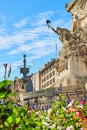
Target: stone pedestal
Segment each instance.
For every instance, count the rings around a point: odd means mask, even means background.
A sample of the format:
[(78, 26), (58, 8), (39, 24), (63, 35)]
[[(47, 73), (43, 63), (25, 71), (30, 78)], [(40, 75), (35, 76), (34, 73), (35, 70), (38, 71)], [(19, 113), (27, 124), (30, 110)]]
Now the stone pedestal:
[(68, 68), (63, 70), (62, 73), (61, 71), (58, 77), (58, 81), (60, 85), (61, 83), (63, 86), (76, 85), (83, 84), (87, 82), (87, 66), (85, 62), (83, 57), (81, 56), (71, 56), (68, 61)]

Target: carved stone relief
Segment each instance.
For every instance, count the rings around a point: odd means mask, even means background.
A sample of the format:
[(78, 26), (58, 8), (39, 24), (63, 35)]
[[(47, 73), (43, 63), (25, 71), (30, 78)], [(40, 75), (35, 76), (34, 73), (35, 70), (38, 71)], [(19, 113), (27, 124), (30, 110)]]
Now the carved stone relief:
[(84, 9), (86, 6), (87, 0), (78, 0), (78, 5), (80, 9)]
[(12, 92), (16, 92), (19, 93), (23, 92), (24, 93), (26, 89), (25, 90), (25, 85), (22, 80), (17, 79), (19, 78), (14, 78), (16, 79), (14, 80), (12, 85), (11, 88)]

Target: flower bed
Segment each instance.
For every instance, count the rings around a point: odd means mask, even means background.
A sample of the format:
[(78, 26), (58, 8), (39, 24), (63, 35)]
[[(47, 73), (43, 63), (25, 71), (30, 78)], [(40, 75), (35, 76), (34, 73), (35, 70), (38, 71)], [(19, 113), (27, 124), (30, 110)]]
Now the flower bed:
[(15, 95), (11, 93), (6, 88), (7, 85), (11, 84), (11, 81), (4, 81), (0, 83), (0, 97), (1, 101), (3, 98), (6, 102), (3, 103), (5, 104), (0, 104), (0, 130), (87, 130), (87, 102), (84, 102), (80, 97), (80, 101), (72, 100), (70, 98), (68, 94), (67, 95), (63, 95), (62, 92), (60, 92), (55, 102), (52, 106), (51, 108), (47, 106), (45, 111), (40, 111), (33, 108), (35, 107), (22, 106), (21, 107), (17, 105), (17, 104), (10, 100), (9, 96)]
[(67, 104), (66, 100), (66, 96), (62, 94), (59, 94), (57, 101), (56, 100), (52, 107), (52, 108), (49, 109), (45, 111), (38, 111), (31, 108), (30, 111), (27, 106), (22, 107), (14, 106), (13, 107), (13, 103), (10, 102), (6, 105), (0, 105), (0, 129), (9, 130), (87, 130), (87, 102), (82, 102), (84, 101), (79, 102), (74, 100), (72, 100)]

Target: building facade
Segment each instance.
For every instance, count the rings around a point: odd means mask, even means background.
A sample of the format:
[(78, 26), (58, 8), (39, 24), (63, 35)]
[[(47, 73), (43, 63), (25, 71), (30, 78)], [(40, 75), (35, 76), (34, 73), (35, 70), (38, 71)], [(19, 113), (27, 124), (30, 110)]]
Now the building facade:
[[(28, 92), (42, 90), (47, 88), (58, 87), (56, 84), (57, 84), (58, 74), (56, 67), (57, 62), (56, 64), (57, 59), (52, 59), (51, 61), (41, 67), (39, 71), (35, 73), (28, 76), (26, 76), (25, 81), (27, 82), (23, 82), (23, 78), (21, 79), (16, 78), (16, 79), (13, 81), (17, 83), (13, 83), (13, 86), (15, 87), (11, 87), (17, 89), (18, 92), (19, 91), (21, 92), (21, 89), (26, 90), (24, 91), (25, 93)], [(18, 91), (18, 87), (19, 89)]]
[(33, 91), (41, 90), (40, 89), (40, 72), (39, 71), (35, 73), (31, 76), (31, 78), (33, 86)]
[(44, 89), (52, 87), (55, 83), (57, 79), (57, 75), (56, 66), (56, 59), (54, 59), (50, 62), (49, 62), (43, 66), (40, 70), (40, 88), (41, 90)]
[(30, 89), (28, 88), (31, 88), (31, 84), (29, 84), (31, 80), (32, 84), (32, 88), (33, 87), (32, 91), (36, 91), (48, 88), (52, 87), (56, 84), (58, 76), (57, 75), (58, 71), (57, 73), (56, 66), (56, 59), (54, 59), (52, 60), (46, 64), (41, 67), (39, 71), (29, 76), (30, 77), (27, 85), (28, 90), (27, 88), (28, 92), (27, 90), (28, 93)]

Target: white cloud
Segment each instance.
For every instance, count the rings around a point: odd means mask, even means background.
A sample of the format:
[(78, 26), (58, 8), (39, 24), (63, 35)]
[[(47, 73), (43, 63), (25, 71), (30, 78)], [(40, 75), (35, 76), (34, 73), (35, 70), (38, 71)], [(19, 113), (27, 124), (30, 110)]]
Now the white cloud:
[(27, 18), (25, 18), (23, 19), (17, 23), (14, 24), (15, 28), (19, 28), (23, 27), (27, 25), (29, 19)]
[[(69, 27), (69, 24), (66, 23), (70, 23), (70, 19), (67, 19), (67, 20), (63, 17), (58, 17), (58, 19), (56, 19), (52, 16), (55, 15), (53, 11), (47, 11), (49, 12), (44, 12), (39, 14), (36, 16), (29, 18), (28, 17), (26, 18), (21, 19), (19, 22), (15, 22), (15, 24), (11, 19), (12, 23), (10, 22), (11, 27), (15, 27), (11, 30), (11, 28), (10, 27), (10, 32), (8, 31), (10, 26), (8, 26), (6, 24), (6, 29), (3, 25), (0, 27), (0, 50), (6, 50), (6, 54), (8, 58), (8, 55), (12, 57), (14, 55), (16, 56), (22, 53), (22, 54), (26, 52), (26, 53), (30, 55), (29, 60), (35, 59), (39, 59), (44, 57), (45, 56), (53, 53), (54, 51), (55, 53), (55, 43), (57, 43), (58, 47), (58, 51), (60, 50), (61, 44), (58, 38), (58, 35), (57, 35), (48, 28), (46, 24), (46, 20), (49, 19), (49, 20), (53, 19), (51, 23), (51, 24), (55, 29), (58, 26), (64, 27)], [(22, 64), (22, 61), (18, 61), (18, 62), (12, 64), (14, 70), (15, 69), (21, 64)], [(4, 25), (7, 23), (6, 18), (7, 17), (1, 17), (0, 15), (0, 20), (1, 18), (3, 22), (4, 20)], [(1, 72), (2, 68), (0, 71)]]
[[(20, 28), (22, 29), (20, 31), (16, 29), (11, 33), (13, 34), (9, 34), (9, 32), (5, 34), (5, 32), (3, 36), (0, 36), (0, 49), (10, 49), (11, 54), (17, 53), (17, 49), (19, 50), (18, 53), (24, 50), (24, 51), (28, 50), (29, 51), (29, 45), (34, 42), (35, 42), (35, 44), (38, 44), (38, 48), (39, 46), (40, 45), (36, 42), (38, 41), (38, 38), (42, 44), (45, 44), (43, 43), (48, 41), (45, 41), (47, 38), (50, 40), (49, 43), (53, 37), (57, 37), (52, 31), (48, 29), (46, 23), (45, 23), (47, 18), (48, 18), (52, 17), (53, 13), (53, 11), (48, 11), (50, 12), (41, 13), (35, 17), (35, 21), (30, 20), (32, 21), (31, 28), (25, 27), (27, 28), (23, 27), (29, 24), (28, 22), (30, 18), (29, 19), (27, 18), (22, 19), (19, 23), (14, 23), (15, 27)], [(65, 24), (65, 20), (63, 19), (58, 19), (52, 22), (52, 24), (53, 26), (58, 27), (56, 26), (61, 25)], [(4, 32), (5, 31), (3, 27), (1, 30), (1, 32)], [(13, 49), (14, 47), (12, 46), (15, 46), (15, 50)], [(25, 47), (23, 49), (23, 46), (27, 46)], [(32, 25), (33, 23), (34, 25), (34, 26)], [(68, 27), (67, 23), (66, 24)], [(28, 45), (28, 49), (27, 48)], [(13, 52), (15, 53), (12, 53)]]

